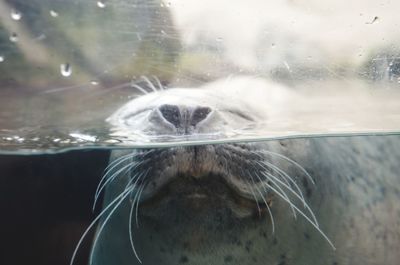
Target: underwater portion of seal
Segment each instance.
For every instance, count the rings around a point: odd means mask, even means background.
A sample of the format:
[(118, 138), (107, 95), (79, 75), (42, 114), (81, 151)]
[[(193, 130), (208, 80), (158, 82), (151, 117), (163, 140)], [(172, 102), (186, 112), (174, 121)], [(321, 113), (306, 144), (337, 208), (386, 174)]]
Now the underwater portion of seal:
[(103, 205), (104, 213), (101, 217), (92, 246), (90, 264), (286, 264), (346, 264), (350, 265), (397, 264), (399, 258), (398, 247), (400, 243), (400, 207), (398, 203), (400, 196), (399, 136), (361, 136), (351, 137), (301, 139), (251, 143), (196, 146), (160, 149), (112, 151), (108, 172), (98, 191), (106, 189)]

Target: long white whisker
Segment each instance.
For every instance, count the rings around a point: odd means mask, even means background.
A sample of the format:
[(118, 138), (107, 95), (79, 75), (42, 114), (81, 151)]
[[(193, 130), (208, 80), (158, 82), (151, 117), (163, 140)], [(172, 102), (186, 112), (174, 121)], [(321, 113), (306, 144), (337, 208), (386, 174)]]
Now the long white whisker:
[(298, 207), (288, 200), (274, 188), (270, 185), (267, 184), (270, 189), (272, 190), (279, 196), (288, 203), (293, 205), (293, 206), (297, 211), (300, 215), (301, 215), (317, 230), (325, 239), (328, 243), (333, 249), (334, 250), (336, 250), (336, 248), (325, 233), (320, 229), (318, 225), (313, 222), (308, 216), (301, 211)]
[[(138, 198), (138, 194), (144, 189), (145, 185), (143, 185), (136, 193), (133, 200), (131, 204), (132, 204), (130, 210), (128, 223), (129, 237), (132, 250), (135, 256), (140, 263), (142, 263), (142, 262), (138, 255), (134, 246), (132, 228), (132, 220), (133, 210), (135, 206), (136, 202), (136, 201)], [(144, 178), (147, 176), (149, 169), (144, 173), (140, 174), (140, 175), (132, 186), (133, 189), (137, 188), (136, 187), (136, 185), (140, 178)]]
[[(277, 185), (276, 185), (277, 187), (287, 199), (289, 199), (286, 193)], [(293, 213), (295, 219), (297, 218), (296, 213), (296, 212), (292, 206), (291, 209)], [(260, 181), (263, 182), (260, 176), (256, 173), (255, 174)], [(267, 192), (268, 192), (268, 191), (265, 185), (263, 185), (264, 190)], [(271, 181), (268, 177), (266, 178), (270, 181)]]
[(250, 183), (249, 184), (247, 180), (244, 181), (247, 183), (247, 184), (249, 188), (252, 193), (253, 196), (256, 203), (257, 209), (258, 207), (258, 212), (261, 213), (261, 211), (260, 207), (257, 202), (258, 202), (257, 198), (254, 191), (251, 186)]
[(125, 155), (118, 158), (113, 161), (105, 168), (104, 172), (105, 172), (103, 176), (100, 180), (95, 192), (95, 197), (99, 194), (99, 190), (102, 183), (107, 177), (112, 170), (119, 165), (127, 160), (131, 159), (132, 158), (137, 155), (135, 153), (132, 153)]
[(160, 81), (158, 77), (153, 75), (154, 80), (155, 79), (160, 90), (164, 90), (164, 88)]
[(282, 170), (278, 167), (266, 161), (263, 161), (264, 165), (268, 166), (278, 172), (279, 175), (282, 176), (283, 179), (287, 181), (284, 182), (289, 186), (291, 186), (288, 181), (290, 181), (297, 190), (299, 195), (300, 195), (302, 201), (305, 205), (305, 199), (301, 190), (297, 183), (284, 171)]
[[(302, 196), (301, 198), (290, 186), (288, 186), (280, 180), (274, 176), (270, 174), (266, 173), (261, 173), (266, 177), (278, 188), (282, 191), (283, 190), (279, 188), (279, 184), (278, 186), (275, 181), (279, 182), (282, 185), (298, 198), (300, 200), (302, 200)], [(318, 227), (320, 227), (319, 226), (318, 222), (314, 213), (307, 203), (305, 201), (301, 201), (303, 202), (303, 206), (307, 209), (315, 223)], [(272, 178), (274, 179), (271, 179)]]
[[(107, 216), (101, 225), (98, 231), (97, 231), (95, 239), (93, 243), (93, 248), (90, 257), (90, 264), (92, 263), (94, 252), (94, 250), (100, 237), (103, 230), (105, 226), (108, 222), (111, 217), (116, 210), (133, 190), (134, 190), (134, 186), (132, 185), (131, 187), (131, 184), (135, 178), (132, 178), (128, 183), (126, 187), (122, 193), (120, 194), (124, 194), (117, 203)], [(138, 180), (140, 176), (136, 179), (136, 181)]]
[(148, 83), (150, 88), (155, 92), (157, 92), (157, 90), (153, 83), (145, 76), (142, 76), (140, 77)]
[[(142, 262), (138, 255), (134, 246), (132, 228), (132, 221), (133, 211), (135, 207), (136, 201), (139, 201), (139, 197), (141, 197), (136, 195), (140, 194), (138, 193), (144, 190), (145, 185), (143, 185), (136, 194), (132, 203), (129, 216), (129, 237), (132, 250), (133, 251), (135, 256), (140, 263), (142, 263)], [(137, 208), (138, 206), (138, 202), (136, 206)]]
[(134, 83), (131, 83), (130, 86), (137, 89), (144, 94), (147, 94), (150, 93), (138, 85)]
[(281, 154), (267, 150), (263, 150), (259, 152), (261, 152), (266, 153), (277, 156), (285, 160), (290, 162), (300, 169), (309, 179), (312, 183), (314, 186), (315, 184), (315, 183), (313, 179), (309, 173), (299, 164), (293, 160)]
[(97, 194), (95, 194), (95, 198), (93, 208), (93, 210), (101, 193), (104, 188), (111, 182), (123, 171), (125, 171), (124, 175), (125, 174), (132, 170), (133, 170), (139, 166), (140, 165), (148, 161), (148, 159), (143, 160), (138, 162), (133, 162), (123, 167), (116, 172), (111, 175), (104, 184), (103, 183)]
[[(260, 190), (256, 187), (254, 180), (251, 175), (250, 177), (254, 186), (259, 193), (262, 199), (265, 204), (270, 216), (271, 223), (272, 229), (272, 234), (276, 233), (275, 232), (275, 224), (271, 209), (270, 208), (263, 195)], [(258, 208), (258, 201), (255, 196), (253, 188), (252, 188), (250, 184), (249, 187), (251, 190), (253, 194), (256, 201)]]
[(118, 176), (124, 171), (126, 171), (122, 174), (126, 174), (127, 173), (134, 168), (138, 166), (141, 162), (137, 162), (133, 163), (133, 162), (124, 166), (120, 169), (111, 175), (102, 185), (99, 190), (97, 194), (95, 194), (95, 197), (93, 205), (93, 211), (97, 203), (97, 201), (103, 189)]
[(142, 189), (139, 192), (138, 198), (137, 198), (136, 202), (136, 206), (135, 219), (137, 227), (139, 227), (138, 215), (138, 211), (139, 205), (140, 197), (144, 189), (145, 185), (144, 185)]
[(108, 211), (117, 201), (126, 196), (129, 194), (129, 191), (125, 190), (119, 195), (103, 209), (100, 213), (92, 222), (84, 232), (81, 237), (76, 246), (72, 256), (71, 258), (70, 265), (73, 265), (77, 252), (84, 239), (87, 235), (88, 233), (102, 216), (104, 215), (104, 213)]

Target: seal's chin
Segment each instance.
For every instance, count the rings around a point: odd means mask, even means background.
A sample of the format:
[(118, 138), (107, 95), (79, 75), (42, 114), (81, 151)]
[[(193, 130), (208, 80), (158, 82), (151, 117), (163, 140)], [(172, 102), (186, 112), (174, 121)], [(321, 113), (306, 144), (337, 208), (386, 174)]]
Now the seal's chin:
[(215, 174), (209, 174), (201, 177), (197, 177), (180, 174), (173, 178), (155, 193), (141, 202), (141, 208), (151, 210), (153, 216), (156, 208), (173, 209), (178, 212), (193, 212), (197, 215), (204, 212), (208, 215), (213, 212), (222, 210), (229, 211), (236, 217), (246, 217), (258, 214), (266, 206), (252, 199), (248, 198), (242, 194), (229, 183), (221, 175)]

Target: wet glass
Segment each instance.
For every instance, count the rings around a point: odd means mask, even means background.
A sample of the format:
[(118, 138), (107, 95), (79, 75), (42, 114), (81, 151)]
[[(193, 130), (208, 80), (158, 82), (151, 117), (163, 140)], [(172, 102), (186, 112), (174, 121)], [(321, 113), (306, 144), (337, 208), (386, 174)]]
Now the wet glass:
[[(399, 129), (400, 105), (400, 67), (396, 33), (398, 21), (396, 12), (399, 4), (376, 1), (353, 1), (350, 9), (347, 3), (334, 1), (323, 5), (316, 1), (293, 1), (285, 3), (214, 1), (128, 1), (124, 0), (86, 1), (9, 0), (0, 2), (0, 147), (2, 151), (32, 152), (55, 151), (66, 148), (121, 146), (131, 147), (250, 140), (261, 140), (284, 137), (305, 137), (321, 135), (397, 133)], [(196, 88), (217, 80), (228, 80), (243, 76), (265, 80), (272, 86), (282, 86), (300, 96), (282, 104), (285, 111), (264, 122), (214, 138), (207, 137), (194, 139), (155, 137), (150, 139), (133, 134), (114, 134), (105, 119), (125, 103), (154, 89), (179, 87)]]

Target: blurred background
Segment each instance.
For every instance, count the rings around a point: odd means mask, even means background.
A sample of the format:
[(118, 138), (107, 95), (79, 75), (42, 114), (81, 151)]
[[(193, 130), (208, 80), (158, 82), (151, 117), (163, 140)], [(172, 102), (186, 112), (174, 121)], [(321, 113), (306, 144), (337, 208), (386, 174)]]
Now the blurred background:
[[(311, 101), (295, 104), (302, 107), (292, 111), (301, 114), (286, 122), (287, 127), (263, 127), (251, 134), (260, 137), (268, 137), (272, 131), (277, 135), (335, 132), (391, 132), (399, 130), (394, 124), (400, 113), (398, 103), (400, 81), (399, 32), (399, 19), (397, 15), (400, 3), (393, 1), (313, 1), (293, 0), (275, 1), (253, 0), (248, 1), (140, 0), (73, 1), (57, 0), (0, 0), (0, 148), (7, 151), (58, 148), (116, 144), (119, 140), (110, 136), (105, 119), (116, 109), (139, 94), (136, 85), (150, 90), (149, 83), (171, 87), (179, 86), (196, 87), (218, 79), (242, 75), (261, 78), (281, 84), (301, 93)], [(143, 143), (142, 139), (132, 139), (131, 144)], [(341, 115), (331, 110), (343, 109)], [(362, 97), (362, 103), (351, 100)], [(348, 115), (355, 111), (359, 113), (353, 117)], [(369, 119), (360, 123), (363, 115)]]

